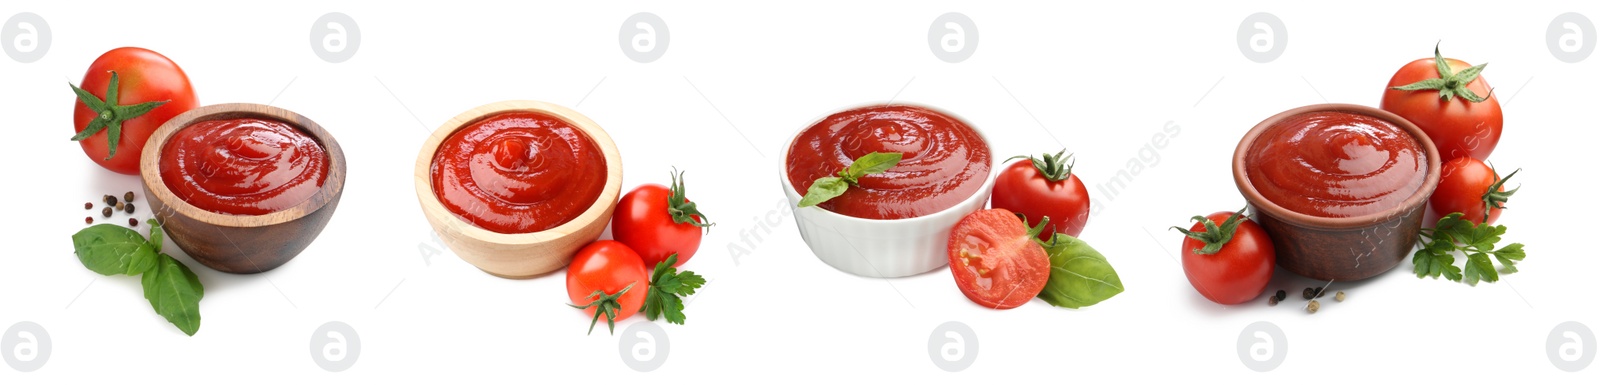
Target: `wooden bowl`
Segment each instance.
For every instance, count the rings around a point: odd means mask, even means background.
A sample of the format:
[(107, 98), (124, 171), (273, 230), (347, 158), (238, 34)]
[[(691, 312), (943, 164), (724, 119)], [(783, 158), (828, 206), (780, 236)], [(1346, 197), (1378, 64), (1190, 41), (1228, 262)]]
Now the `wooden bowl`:
[[(1440, 156), (1434, 144), (1424, 132), (1408, 120), (1389, 112), (1366, 106), (1343, 104), (1319, 104), (1292, 109), (1270, 117), (1258, 124), (1241, 139), (1233, 158), (1233, 175), (1238, 189), (1247, 201), (1251, 215), (1271, 236), (1277, 255), (1277, 264), (1287, 270), (1313, 279), (1346, 281), (1366, 279), (1384, 273), (1406, 259), (1416, 242), (1426, 208), (1427, 200), (1437, 186), (1441, 172)], [(1390, 122), (1409, 134), (1425, 151), (1428, 165), (1423, 185), (1399, 205), (1369, 215), (1338, 218), (1313, 216), (1289, 210), (1267, 199), (1251, 184), (1246, 169), (1245, 160), (1254, 142), (1263, 132), (1286, 118), (1306, 113), (1336, 111), (1371, 116)]]
[[(579, 249), (597, 239), (606, 227), (617, 203), (622, 183), (622, 164), (618, 150), (609, 135), (595, 122), (574, 110), (549, 103), (534, 101), (503, 101), (473, 108), (445, 122), (425, 142), (416, 160), (414, 171), (414, 186), (424, 215), (444, 243), (461, 258), (489, 274), (505, 278), (529, 278), (565, 267)], [(468, 223), (443, 206), (433, 189), (431, 171), (434, 156), (443, 141), (459, 129), (493, 115), (518, 111), (536, 112), (563, 119), (586, 134), (600, 149), (607, 164), (606, 183), (596, 201), (576, 218), (550, 229), (531, 233), (509, 234), (498, 233)]]
[[(141, 174), (145, 196), (152, 212), (163, 225), (167, 237), (196, 261), (218, 271), (242, 274), (259, 273), (279, 267), (299, 254), (320, 234), (333, 214), (341, 197), (346, 175), (346, 162), (340, 146), (333, 136), (312, 120), (294, 112), (266, 105), (236, 103), (205, 106), (177, 115), (155, 131), (141, 154)], [(287, 209), (263, 215), (237, 215), (217, 213), (201, 209), (177, 197), (163, 181), (159, 167), (163, 147), (175, 133), (197, 122), (238, 118), (257, 118), (281, 121), (307, 134), (325, 150), (328, 158), (328, 173), (320, 190), (305, 201)]]

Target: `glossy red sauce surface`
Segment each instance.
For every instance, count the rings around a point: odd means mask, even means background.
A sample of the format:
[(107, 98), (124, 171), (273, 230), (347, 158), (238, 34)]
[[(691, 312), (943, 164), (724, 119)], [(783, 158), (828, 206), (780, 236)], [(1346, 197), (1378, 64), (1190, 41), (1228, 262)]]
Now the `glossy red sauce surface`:
[(859, 108), (833, 114), (802, 131), (791, 146), (786, 162), (788, 177), (797, 192), (803, 195), (818, 178), (834, 176), (858, 158), (873, 152), (898, 152), (903, 154), (902, 162), (883, 173), (860, 178), (858, 186), (852, 186), (842, 195), (822, 203), (817, 207), (848, 216), (870, 219), (897, 219), (918, 217), (938, 212), (954, 206), (978, 191), (988, 178), (992, 161), (988, 146), (976, 131), (963, 122), (934, 110), (912, 106), (889, 105)]
[(178, 197), (199, 208), (216, 213), (240, 215), (263, 215), (296, 206), (317, 193), (322, 186), (328, 173), (328, 160), (324, 148), (307, 134), (281, 121), (252, 118), (201, 121), (177, 131), (162, 148), (159, 167), (165, 186)]
[(602, 152), (590, 137), (572, 124), (555, 116), (536, 112), (507, 112), (490, 116), (459, 129), (444, 140), (434, 156), (430, 170), (434, 193), (445, 207), (462, 219), (474, 225), (494, 232), (510, 234), (538, 232), (559, 226), (579, 216), (595, 202), (604, 188), (607, 177), (607, 164)]
[(1413, 136), (1394, 124), (1372, 116), (1338, 111), (1322, 111), (1292, 116), (1270, 127), (1255, 139), (1246, 158), (1246, 172), (1252, 185), (1267, 199), (1289, 210), (1313, 216), (1336, 218), (1362, 216), (1381, 212), (1398, 206), (1422, 187), (1428, 170), (1425, 150)]

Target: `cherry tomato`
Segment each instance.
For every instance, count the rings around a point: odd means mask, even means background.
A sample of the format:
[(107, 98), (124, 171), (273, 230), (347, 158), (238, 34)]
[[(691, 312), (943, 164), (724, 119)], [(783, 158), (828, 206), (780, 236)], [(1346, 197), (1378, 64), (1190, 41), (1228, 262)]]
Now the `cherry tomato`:
[(695, 203), (688, 201), (685, 195), (681, 172), (672, 174), (673, 184), (671, 188), (658, 184), (648, 184), (637, 187), (622, 197), (612, 218), (612, 233), (614, 239), (627, 245), (640, 255), (647, 267), (652, 268), (676, 252), (678, 256), (675, 268), (685, 263), (695, 254), (701, 242), (702, 232), (712, 224), (706, 221), (705, 215), (699, 212)]
[(1437, 188), (1429, 200), (1430, 207), (1441, 216), (1459, 212), (1463, 214), (1462, 218), (1471, 221), (1475, 226), (1486, 222), (1492, 224), (1497, 221), (1508, 198), (1517, 190), (1506, 191), (1503, 185), (1516, 171), (1502, 179), (1490, 166), (1474, 158), (1458, 158), (1445, 163), (1442, 167), (1440, 181)]
[(1041, 158), (1027, 157), (1028, 161), (1014, 162), (1000, 172), (996, 179), (991, 198), (991, 207), (1023, 214), (1029, 222), (1025, 226), (1032, 227), (1045, 217), (1050, 218), (1050, 225), (1039, 236), (1040, 241), (1047, 241), (1056, 233), (1063, 233), (1076, 237), (1082, 232), (1090, 215), (1090, 198), (1085, 186), (1077, 176), (1071, 172), (1072, 166), (1066, 163), (1072, 155), (1062, 156), (1064, 151), (1053, 155), (1045, 154)]
[(1035, 241), (1027, 226), (1013, 213), (1004, 209), (989, 209), (977, 211), (964, 217), (951, 232), (947, 250), (950, 269), (960, 290), (972, 301), (982, 306), (997, 309), (1011, 309), (1028, 302), (1042, 291), (1048, 279), (1051, 267), (1045, 249)]
[[(1447, 161), (1458, 157), (1470, 157), (1485, 161), (1495, 148), (1501, 136), (1503, 120), (1501, 107), (1486, 80), (1477, 74), (1481, 67), (1473, 67), (1460, 60), (1443, 58), (1436, 47), (1435, 58), (1420, 59), (1407, 64), (1397, 71), (1388, 84), (1381, 101), (1380, 108), (1405, 118), (1423, 130), (1435, 144), (1442, 158)], [(1442, 70), (1438, 65), (1440, 61), (1448, 66)]]
[[(86, 97), (80, 94), (75, 105), (74, 116), (74, 131), (80, 134), (75, 137), (88, 157), (104, 168), (122, 174), (135, 175), (139, 173), (140, 157), (146, 142), (154, 131), (171, 118), (199, 106), (195, 93), (184, 71), (174, 62), (158, 53), (143, 48), (125, 47), (111, 50), (103, 54), (92, 63), (78, 88), (92, 96), (95, 106), (86, 103)], [(116, 100), (106, 100), (109, 87), (117, 90)], [(93, 131), (89, 136), (82, 135), (87, 128)]]
[(619, 241), (601, 240), (592, 243), (579, 250), (568, 268), (566, 279), (567, 289), (572, 306), (584, 310), (585, 314), (593, 316), (590, 332), (599, 319), (605, 318), (613, 329), (615, 321), (626, 319), (636, 313), (643, 307), (649, 287), (649, 277), (647, 269), (638, 254)]
[(1244, 216), (1242, 209), (1239, 213), (1219, 212), (1203, 217), (1193, 217), (1196, 222), (1188, 231), (1174, 226), (1187, 236), (1182, 245), (1182, 262), (1185, 273), (1192, 286), (1204, 297), (1216, 303), (1227, 305), (1243, 303), (1258, 297), (1266, 289), (1275, 268), (1275, 250), (1271, 240), (1260, 226)]

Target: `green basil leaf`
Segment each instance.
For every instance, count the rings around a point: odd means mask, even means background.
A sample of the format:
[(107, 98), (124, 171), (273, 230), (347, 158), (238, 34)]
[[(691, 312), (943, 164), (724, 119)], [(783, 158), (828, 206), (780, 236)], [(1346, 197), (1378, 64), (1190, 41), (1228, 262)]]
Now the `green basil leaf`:
[(149, 242), (156, 253), (161, 253), (164, 243), (164, 230), (162, 225), (156, 219), (152, 218), (146, 222), (150, 225)]
[(887, 153), (873, 152), (857, 159), (848, 166), (841, 176), (848, 181), (853, 181), (863, 176), (882, 173), (886, 171), (899, 163), (903, 157), (903, 153)]
[(1045, 287), (1038, 297), (1055, 306), (1075, 309), (1096, 304), (1123, 292), (1124, 288), (1119, 276), (1105, 257), (1083, 241), (1065, 234), (1057, 234), (1053, 245), (1046, 245), (1045, 249), (1050, 259), (1051, 271)]
[(848, 186), (841, 178), (835, 177), (824, 177), (816, 180), (810, 187), (807, 192), (799, 203), (798, 207), (811, 207), (841, 195), (847, 190)]
[(145, 296), (155, 311), (188, 335), (194, 335), (200, 326), (199, 302), (204, 294), (202, 285), (196, 275), (182, 263), (165, 254), (159, 254), (157, 266), (143, 275), (142, 282)]
[(123, 274), (128, 275), (137, 275), (153, 269), (157, 261), (157, 253), (144, 238), (134, 230), (111, 224), (99, 224), (79, 231), (72, 236), (75, 252), (83, 265), (90, 270), (103, 275)]

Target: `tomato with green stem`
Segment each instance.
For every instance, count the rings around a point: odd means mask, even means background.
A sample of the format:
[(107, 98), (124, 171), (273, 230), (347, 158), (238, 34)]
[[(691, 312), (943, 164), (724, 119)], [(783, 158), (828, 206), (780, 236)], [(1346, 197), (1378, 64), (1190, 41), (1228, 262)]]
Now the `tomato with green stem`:
[(982, 306), (995, 309), (1008, 309), (1018, 307), (1040, 294), (1049, 279), (1051, 264), (1044, 247), (1034, 240), (1050, 219), (1041, 217), (1040, 224), (1030, 229), (1017, 215), (1005, 209), (989, 209), (975, 212), (961, 219), (950, 233), (947, 250), (950, 269), (961, 292), (972, 301)]
[(1500, 216), (1506, 202), (1521, 187), (1506, 191), (1503, 184), (1521, 169), (1515, 171), (1503, 178), (1490, 166), (1474, 158), (1457, 158), (1442, 165), (1440, 182), (1429, 200), (1430, 207), (1437, 213), (1442, 216), (1452, 213), (1462, 213), (1462, 219), (1477, 225), (1486, 223), (1494, 224)]
[(1176, 226), (1171, 227), (1186, 235), (1182, 245), (1182, 263), (1186, 276), (1194, 288), (1207, 299), (1217, 303), (1227, 305), (1243, 303), (1258, 297), (1266, 289), (1275, 268), (1275, 250), (1272, 241), (1263, 228), (1246, 217), (1242, 209), (1235, 213), (1219, 212), (1206, 216), (1196, 216), (1191, 219), (1197, 222), (1187, 230)]
[(600, 318), (608, 320), (608, 328), (614, 333), (615, 322), (632, 316), (643, 308), (650, 285), (648, 271), (638, 254), (619, 241), (601, 240), (592, 243), (579, 250), (568, 267), (566, 281), (571, 306), (583, 310), (592, 317), (590, 334)]
[(683, 173), (675, 170), (671, 175), (672, 185), (645, 184), (624, 195), (618, 203), (611, 224), (613, 238), (625, 244), (638, 253), (647, 266), (654, 266), (676, 253), (677, 257), (675, 267), (680, 266), (693, 256), (701, 243), (703, 232), (707, 232), (712, 225), (694, 202), (689, 201), (686, 197)]
[(1056, 220), (1052, 227), (1038, 234), (1040, 241), (1048, 241), (1055, 233), (1063, 233), (1076, 237), (1083, 231), (1090, 214), (1090, 197), (1084, 184), (1072, 171), (1071, 155), (1062, 150), (1056, 154), (1044, 154), (1040, 157), (1026, 156), (1017, 156), (1010, 159), (1027, 159), (1027, 162), (1018, 161), (1013, 163), (1000, 172), (996, 179), (991, 198), (991, 207), (1009, 210), (1029, 218), (1042, 219), (1046, 217)]
[(1434, 57), (1416, 60), (1400, 68), (1390, 80), (1381, 100), (1380, 108), (1398, 115), (1413, 123), (1426, 133), (1436, 146), (1441, 158), (1447, 161), (1461, 157), (1470, 157), (1485, 161), (1495, 148), (1501, 136), (1503, 120), (1501, 107), (1487, 82), (1480, 74), (1486, 64), (1471, 66), (1464, 61), (1444, 58), (1436, 45)]
[(174, 62), (161, 54), (143, 48), (123, 47), (106, 52), (92, 63), (79, 86), (71, 86), (77, 97), (74, 112), (74, 127), (76, 134), (71, 139), (78, 142), (89, 158), (104, 168), (118, 173), (132, 175), (138, 174), (142, 150), (150, 136), (169, 119), (199, 106), (195, 93), (184, 71)]

